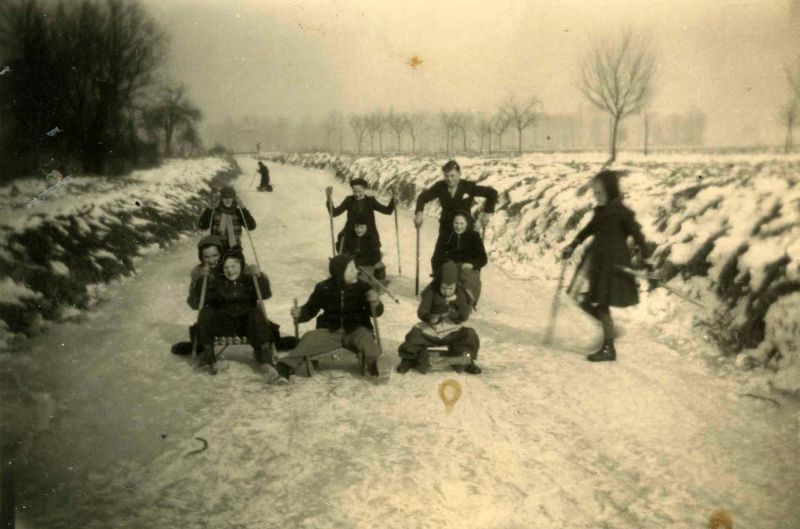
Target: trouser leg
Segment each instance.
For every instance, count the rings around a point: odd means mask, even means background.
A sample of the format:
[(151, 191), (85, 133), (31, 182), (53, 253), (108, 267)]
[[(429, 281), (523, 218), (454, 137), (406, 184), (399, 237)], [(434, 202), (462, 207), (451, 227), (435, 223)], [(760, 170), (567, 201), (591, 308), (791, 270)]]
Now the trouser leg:
[(317, 329), (305, 333), (302, 337), (297, 346), (286, 356), (281, 359), (279, 363), (286, 365), (295, 372), (304, 376), (310, 375), (304, 368), (305, 358), (315, 356), (329, 352), (342, 346), (343, 333), (339, 331), (335, 332), (331, 332), (326, 329)]

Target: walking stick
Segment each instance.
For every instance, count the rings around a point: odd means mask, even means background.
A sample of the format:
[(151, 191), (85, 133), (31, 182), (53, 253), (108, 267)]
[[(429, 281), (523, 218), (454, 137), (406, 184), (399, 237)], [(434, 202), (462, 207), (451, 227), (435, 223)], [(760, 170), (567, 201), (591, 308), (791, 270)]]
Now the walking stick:
[[(294, 322), (294, 330), (295, 338), (299, 340), (299, 324), (297, 318), (293, 318)], [(298, 299), (294, 297), (293, 304), (294, 308), (298, 310)]]
[(416, 263), (415, 286), (415, 296), (419, 294), (419, 278), (420, 256), (419, 258), (420, 250), (420, 229), (418, 226), (416, 229)]
[(551, 343), (552, 337), (554, 330), (556, 317), (558, 309), (560, 297), (560, 292), (563, 286), (564, 279), (568, 261), (564, 259), (561, 269), (556, 289), (551, 306), (550, 316), (548, 325), (543, 342), (547, 344)]
[(706, 306), (695, 300), (690, 298), (673, 288), (665, 284), (661, 278), (654, 276), (643, 271), (639, 271), (619, 265), (618, 264), (615, 268), (624, 273), (638, 278), (645, 279), (655, 282), (661, 287), (680, 298), (706, 310)]
[(330, 229), (332, 252), (334, 257), (337, 255), (336, 250), (335, 240), (334, 233), (333, 208), (332, 195), (328, 195), (328, 208), (330, 225)]
[(379, 288), (393, 299), (397, 303), (399, 303), (399, 299), (391, 293), (392, 292), (378, 280), (375, 277), (362, 267), (358, 266), (358, 270), (365, 275), (365, 276), (373, 286)]
[[(395, 202), (394, 215), (396, 236), (397, 256), (398, 271), (398, 275), (402, 275), (401, 265), (400, 244), (399, 235), (399, 231), (398, 210), (397, 205)], [(393, 198), (394, 201), (394, 195)]]
[(237, 205), (237, 209), (238, 209), (243, 222), (245, 226), (245, 231), (253, 253), (254, 258), (256, 262), (256, 266), (261, 270), (261, 268), (256, 251), (255, 247), (250, 234), (250, 230), (246, 220), (243, 213), (241, 206)]
[(208, 279), (208, 275), (205, 275), (202, 282), (200, 299), (198, 309), (198, 316), (193, 343), (192, 344), (192, 360), (195, 364), (197, 360), (197, 348), (199, 328), (200, 314), (204, 306)]

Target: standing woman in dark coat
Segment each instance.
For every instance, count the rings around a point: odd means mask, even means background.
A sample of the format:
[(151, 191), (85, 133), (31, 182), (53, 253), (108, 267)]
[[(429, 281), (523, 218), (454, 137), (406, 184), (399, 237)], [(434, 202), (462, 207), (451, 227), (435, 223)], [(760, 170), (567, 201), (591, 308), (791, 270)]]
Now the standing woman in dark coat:
[(562, 255), (566, 260), (587, 237), (594, 236), (582, 259), (567, 291), (581, 299), (580, 307), (602, 324), (604, 338), (603, 347), (586, 358), (590, 361), (612, 361), (616, 359), (613, 322), (609, 307), (626, 307), (638, 304), (638, 289), (633, 277), (621, 271), (617, 267), (631, 267), (632, 261), (626, 238), (632, 236), (637, 248), (636, 262), (648, 256), (648, 247), (632, 211), (623, 204), (619, 188), (619, 172), (607, 170), (596, 175), (591, 184), (598, 204), (590, 223), (579, 232), (573, 242), (563, 249)]

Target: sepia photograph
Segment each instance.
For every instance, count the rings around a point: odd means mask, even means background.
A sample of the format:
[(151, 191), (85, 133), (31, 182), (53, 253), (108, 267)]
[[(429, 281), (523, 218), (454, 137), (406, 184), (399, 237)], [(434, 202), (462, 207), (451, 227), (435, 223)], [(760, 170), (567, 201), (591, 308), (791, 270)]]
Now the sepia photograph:
[(0, 529), (800, 529), (800, 0), (1, 0), (0, 5)]

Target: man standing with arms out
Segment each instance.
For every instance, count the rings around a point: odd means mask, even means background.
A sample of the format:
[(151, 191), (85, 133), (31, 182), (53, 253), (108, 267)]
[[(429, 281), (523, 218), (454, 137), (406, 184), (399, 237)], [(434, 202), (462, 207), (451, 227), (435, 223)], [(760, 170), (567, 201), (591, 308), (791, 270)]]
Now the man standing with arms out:
[(471, 212), (475, 197), (482, 197), (486, 199), (481, 221), (485, 227), (494, 211), (498, 195), (496, 190), (487, 186), (481, 186), (471, 181), (461, 180), (460, 165), (454, 160), (450, 160), (442, 168), (445, 180), (436, 182), (433, 186), (419, 194), (416, 204), (416, 212), (414, 220), (415, 227), (419, 228), (423, 222), (423, 212), (426, 203), (438, 199), (442, 210), (439, 218), (440, 226), (439, 230), (440, 235), (451, 231), (454, 213), (460, 210)]

